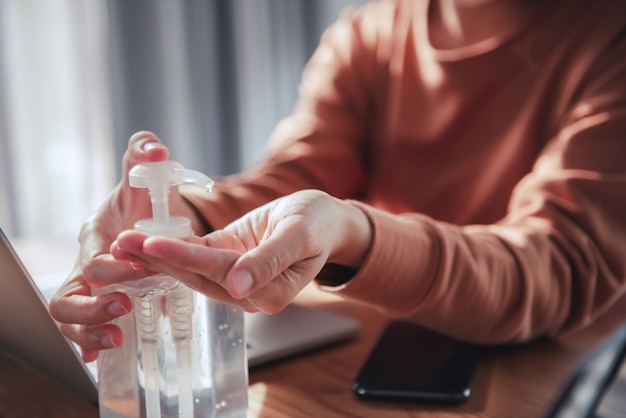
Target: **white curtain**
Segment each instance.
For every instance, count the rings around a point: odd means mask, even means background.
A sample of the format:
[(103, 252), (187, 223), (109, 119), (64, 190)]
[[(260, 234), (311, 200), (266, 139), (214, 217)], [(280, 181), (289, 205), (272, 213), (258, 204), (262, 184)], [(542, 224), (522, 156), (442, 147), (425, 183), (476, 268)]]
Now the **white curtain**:
[(165, 140), (175, 160), (213, 176), (237, 171), (260, 159), (268, 136), (278, 121), (289, 113), (295, 100), (301, 70), (324, 30), (346, 6), (362, 4), (368, 0), (227, 0), (181, 1), (157, 0), (0, 0), (0, 226), (9, 236), (75, 238), (82, 223), (105, 198), (119, 178), (121, 157), (131, 133), (142, 129), (153, 130)]
[(0, 0), (0, 226), (9, 236), (75, 238), (82, 222), (104, 199), (111, 189), (116, 178), (113, 149), (108, 64), (108, 31), (106, 3), (99, 1), (67, 0), (44, 1), (38, 0)]

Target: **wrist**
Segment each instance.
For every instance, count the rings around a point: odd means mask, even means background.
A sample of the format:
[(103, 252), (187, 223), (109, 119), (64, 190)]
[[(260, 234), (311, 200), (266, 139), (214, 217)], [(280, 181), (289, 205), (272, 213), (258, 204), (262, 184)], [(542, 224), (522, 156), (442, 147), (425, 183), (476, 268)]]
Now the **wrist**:
[(372, 226), (369, 219), (362, 209), (345, 201), (338, 200), (340, 207), (340, 215), (337, 219), (342, 227), (338, 243), (332, 251), (328, 261), (330, 263), (337, 264), (348, 267), (354, 270), (358, 270), (363, 263), (366, 257), (370, 247), (372, 239)]

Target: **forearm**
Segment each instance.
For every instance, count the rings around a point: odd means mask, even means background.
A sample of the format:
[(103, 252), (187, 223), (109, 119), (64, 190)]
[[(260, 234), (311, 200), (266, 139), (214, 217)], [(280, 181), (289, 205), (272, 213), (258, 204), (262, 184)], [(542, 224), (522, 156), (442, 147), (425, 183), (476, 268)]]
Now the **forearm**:
[(373, 224), (373, 239), (367, 258), (355, 276), (337, 290), (340, 294), (378, 307), (398, 316), (409, 316), (426, 325), (461, 338), (487, 343), (526, 341), (542, 335), (552, 335), (577, 329), (587, 324), (604, 311), (624, 290), (623, 268), (625, 262), (616, 255), (626, 253), (623, 243), (609, 252), (605, 250), (614, 240), (591, 242), (584, 230), (574, 224), (565, 232), (544, 219), (532, 220), (521, 224), (462, 227), (439, 223), (430, 218), (418, 215), (402, 216), (389, 214), (363, 205)]

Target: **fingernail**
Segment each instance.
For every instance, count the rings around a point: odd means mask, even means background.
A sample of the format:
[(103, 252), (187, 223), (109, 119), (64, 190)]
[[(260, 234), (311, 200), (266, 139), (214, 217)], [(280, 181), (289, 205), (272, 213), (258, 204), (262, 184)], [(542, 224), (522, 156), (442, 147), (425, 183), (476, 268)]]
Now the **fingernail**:
[(239, 270), (233, 274), (232, 280), (234, 289), (239, 297), (245, 297), (249, 293), (253, 286), (253, 278), (247, 270)]
[(144, 151), (149, 151), (156, 148), (163, 148), (163, 145), (157, 142), (147, 142), (143, 147)]
[(138, 262), (131, 261), (130, 264), (131, 268), (134, 270), (140, 270), (144, 268), (143, 264), (142, 264)]
[(128, 309), (122, 304), (118, 301), (112, 301), (106, 308), (107, 312), (112, 315), (117, 316), (119, 316), (124, 315), (128, 313)]
[(104, 347), (109, 348), (117, 348), (118, 346), (110, 335), (106, 334), (104, 335), (103, 335), (101, 339), (101, 343)]

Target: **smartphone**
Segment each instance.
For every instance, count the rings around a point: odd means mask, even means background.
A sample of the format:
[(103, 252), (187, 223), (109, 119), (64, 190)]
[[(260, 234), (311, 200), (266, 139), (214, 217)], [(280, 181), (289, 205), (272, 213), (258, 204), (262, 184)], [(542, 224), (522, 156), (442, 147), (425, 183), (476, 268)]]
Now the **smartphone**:
[(479, 346), (459, 341), (407, 321), (393, 321), (387, 325), (352, 385), (352, 390), (358, 398), (371, 400), (408, 401), (423, 403), (460, 404), (470, 397), (472, 381), (480, 352)]

